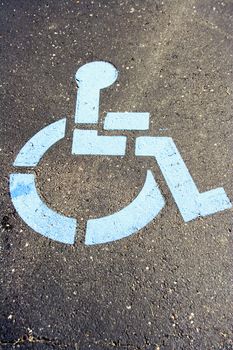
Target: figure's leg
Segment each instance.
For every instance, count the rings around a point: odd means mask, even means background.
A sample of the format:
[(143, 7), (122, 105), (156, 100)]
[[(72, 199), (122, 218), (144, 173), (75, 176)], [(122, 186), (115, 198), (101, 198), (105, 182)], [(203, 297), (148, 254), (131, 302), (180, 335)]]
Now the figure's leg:
[(127, 140), (126, 136), (106, 136), (98, 135), (96, 130), (89, 130), (75, 129), (73, 135), (72, 150), (72, 154), (79, 155), (96, 155), (119, 156), (124, 156), (126, 151), (126, 144)]
[(218, 188), (202, 193), (199, 192), (172, 138), (166, 137), (139, 137), (136, 141), (136, 147), (135, 154), (139, 156), (154, 156), (160, 168), (177, 205), (183, 218), (186, 222), (196, 218), (199, 216), (205, 216), (230, 208), (232, 206), (223, 188)]

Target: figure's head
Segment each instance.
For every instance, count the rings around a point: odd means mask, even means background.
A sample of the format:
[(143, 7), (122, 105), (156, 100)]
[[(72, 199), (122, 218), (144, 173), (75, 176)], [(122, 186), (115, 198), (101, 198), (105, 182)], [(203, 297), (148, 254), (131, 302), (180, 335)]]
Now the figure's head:
[(75, 77), (78, 87), (85, 86), (93, 86), (97, 88), (98, 89), (102, 89), (107, 87), (111, 85), (116, 81), (118, 74), (118, 72), (116, 68), (110, 63), (102, 61), (96, 61), (94, 62), (88, 63), (80, 67), (77, 71)]

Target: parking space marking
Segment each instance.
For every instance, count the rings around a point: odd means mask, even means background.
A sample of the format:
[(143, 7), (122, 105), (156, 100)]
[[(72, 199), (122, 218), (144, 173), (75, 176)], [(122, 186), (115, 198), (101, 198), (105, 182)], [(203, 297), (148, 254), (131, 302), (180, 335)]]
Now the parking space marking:
[[(154, 157), (172, 194), (178, 208), (185, 222), (231, 208), (232, 205), (223, 188), (217, 188), (206, 192), (200, 193), (185, 164), (172, 138), (168, 137), (148, 136), (136, 137), (135, 156)], [(99, 102), (101, 89), (109, 86), (117, 79), (118, 71), (113, 65), (107, 62), (90, 62), (78, 69), (76, 76), (78, 87), (75, 115), (75, 129), (73, 133), (72, 148), (72, 155), (113, 156), (125, 156), (126, 150), (127, 137), (122, 135), (113, 135), (109, 136), (99, 135), (97, 130), (80, 128), (79, 124), (96, 124), (99, 119)], [(126, 207), (110, 215), (87, 221), (85, 244), (90, 245), (109, 242), (131, 235), (144, 227), (156, 217), (165, 204), (165, 202), (150, 170), (147, 170), (146, 180), (138, 196)], [(10, 191), (13, 203), (19, 215), (31, 228), (45, 236), (63, 243), (74, 243), (75, 232), (77, 223), (75, 219), (61, 215), (50, 209), (42, 201), (36, 189), (34, 175), (28, 174), (10, 174)], [(47, 150), (65, 136), (66, 119), (62, 119), (38, 131), (25, 145), (20, 151), (13, 166), (36, 166)], [(149, 112), (108, 112), (103, 126), (105, 130), (149, 130)]]

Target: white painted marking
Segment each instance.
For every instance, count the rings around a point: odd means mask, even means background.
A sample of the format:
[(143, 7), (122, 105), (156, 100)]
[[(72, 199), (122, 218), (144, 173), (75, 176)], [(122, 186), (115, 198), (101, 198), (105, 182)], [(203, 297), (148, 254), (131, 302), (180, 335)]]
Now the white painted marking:
[[(172, 139), (168, 137), (138, 137), (136, 141), (135, 156), (151, 156), (156, 159), (176, 203), (184, 220), (189, 221), (198, 217), (212, 214), (233, 207), (223, 188), (219, 188), (203, 193), (199, 192), (181, 156)], [(86, 244), (94, 244), (110, 242), (130, 235), (141, 229), (156, 217), (165, 204), (164, 200), (153, 177), (152, 173), (148, 169), (145, 183), (140, 193), (128, 206), (109, 216), (87, 221)], [(10, 174), (10, 192), (14, 206), (21, 217), (31, 228), (45, 236), (60, 242), (71, 244), (75, 242), (76, 220), (57, 213), (45, 205), (40, 198), (36, 189), (34, 175), (30, 174)], [(99, 108), (100, 90), (112, 84), (117, 78), (118, 72), (114, 66), (106, 62), (92, 62), (81, 67), (76, 74), (78, 88), (75, 118), (75, 123), (97, 123), (99, 116)], [(91, 155), (125, 156), (127, 136), (99, 136), (96, 130), (83, 130), (75, 129), (73, 135), (72, 154)], [(47, 150), (65, 136), (66, 119), (62, 119), (47, 126), (32, 137), (20, 151), (13, 166), (36, 166)], [(104, 125), (105, 130), (147, 130), (149, 126), (149, 113), (118, 113), (109, 112), (106, 117)]]

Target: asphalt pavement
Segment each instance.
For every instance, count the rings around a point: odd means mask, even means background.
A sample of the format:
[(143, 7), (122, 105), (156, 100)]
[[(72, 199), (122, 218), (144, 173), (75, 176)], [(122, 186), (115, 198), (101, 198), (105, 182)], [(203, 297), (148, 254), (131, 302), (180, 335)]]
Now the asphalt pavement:
[[(189, 221), (184, 221), (158, 165), (152, 157), (135, 157), (135, 139), (140, 136), (171, 137), (175, 143), (200, 192), (223, 187), (229, 199), (233, 201), (233, 136), (233, 0), (142, 0), (138, 1), (118, 0), (81, 1), (75, 0), (2, 0), (0, 4), (0, 32), (1, 54), (0, 60), (1, 128), (0, 147), (1, 165), (0, 187), (1, 251), (0, 348), (4, 350), (17, 349), (49, 350), (53, 349), (88, 350), (233, 350), (233, 210), (229, 209)], [(36, 188), (44, 202), (55, 211), (69, 217), (77, 218), (79, 225), (74, 244), (67, 244), (47, 238), (31, 229), (21, 218), (13, 206), (9, 192), (9, 175), (23, 170), (14, 168), (13, 163), (22, 146), (42, 128), (65, 117), (67, 121), (66, 136), (49, 150), (34, 169), (26, 168), (25, 173), (33, 172), (36, 178)], [(101, 91), (99, 124), (89, 127), (104, 135), (126, 135), (128, 139), (125, 157), (75, 155), (71, 153), (73, 132), (77, 125), (74, 119), (77, 89), (74, 74), (82, 65), (94, 61), (109, 61), (120, 71), (116, 83)], [(166, 203), (163, 209), (148, 225), (128, 237), (108, 243), (93, 245), (85, 245), (86, 223), (88, 219), (109, 215), (130, 204), (143, 186), (148, 169), (152, 171)], [(126, 112), (150, 112), (150, 131), (104, 131), (103, 124), (107, 112)]]

